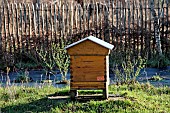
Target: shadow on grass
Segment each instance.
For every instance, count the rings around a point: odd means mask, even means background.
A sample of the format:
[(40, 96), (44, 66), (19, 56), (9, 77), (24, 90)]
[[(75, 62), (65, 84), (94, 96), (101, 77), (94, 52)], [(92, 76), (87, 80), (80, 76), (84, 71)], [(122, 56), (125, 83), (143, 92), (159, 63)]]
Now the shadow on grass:
[[(48, 95), (47, 97), (36, 100), (33, 101), (28, 103), (15, 105), (9, 106), (6, 107), (1, 109), (2, 111), (2, 113), (31, 113), (36, 112), (34, 113), (45, 112), (49, 112), (53, 109), (58, 108), (62, 111), (69, 111), (71, 108), (71, 111), (76, 111), (76, 109), (79, 110), (86, 111), (90, 108), (94, 109), (95, 111), (95, 108), (98, 109), (98, 106), (89, 106), (88, 103), (89, 102), (92, 100), (97, 101), (103, 101), (102, 97), (100, 95), (98, 96), (80, 96), (75, 99), (76, 100), (71, 100), (68, 95), (56, 95), (56, 93), (54, 94)], [(74, 103), (79, 103), (79, 104), (78, 106), (73, 106), (76, 104)], [(114, 104), (118, 103), (115, 100)], [(122, 100), (121, 104), (124, 103)], [(106, 100), (105, 103), (106, 104), (107, 104)], [(70, 105), (71, 103), (71, 107), (70, 109)], [(83, 105), (80, 107), (79, 105), (81, 105)], [(110, 103), (109, 101), (108, 104)], [(85, 107), (83, 106), (86, 105)], [(85, 108), (89, 108), (87, 109)]]
[[(51, 109), (57, 107), (55, 106), (60, 106), (61, 108), (61, 110), (63, 106), (61, 105), (65, 105), (63, 104), (70, 102), (71, 100), (67, 98), (65, 99), (49, 99), (48, 96), (47, 97), (36, 100), (28, 103), (15, 105), (11, 106), (7, 106), (7, 107), (1, 109), (2, 113), (28, 113), (37, 112), (35, 113), (42, 112), (50, 112)], [(49, 96), (51, 96), (50, 94)]]

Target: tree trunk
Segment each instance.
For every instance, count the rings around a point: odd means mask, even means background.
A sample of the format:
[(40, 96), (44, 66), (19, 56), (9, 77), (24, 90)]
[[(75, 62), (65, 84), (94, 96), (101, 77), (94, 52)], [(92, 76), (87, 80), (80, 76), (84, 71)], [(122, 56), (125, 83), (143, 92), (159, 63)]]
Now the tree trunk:
[(160, 20), (156, 14), (156, 12), (154, 8), (155, 8), (154, 1), (155, 0), (152, 0), (150, 1), (151, 13), (154, 18), (154, 30), (155, 36), (154, 37), (156, 41), (156, 49), (158, 54), (161, 55), (162, 55), (161, 41), (160, 36), (160, 29), (159, 20)]

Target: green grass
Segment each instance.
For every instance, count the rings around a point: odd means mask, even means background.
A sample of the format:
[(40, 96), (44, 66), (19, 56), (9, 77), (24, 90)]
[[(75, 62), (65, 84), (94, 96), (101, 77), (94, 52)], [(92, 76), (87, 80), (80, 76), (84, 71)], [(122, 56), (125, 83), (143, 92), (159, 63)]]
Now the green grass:
[[(117, 96), (112, 97), (108, 100), (93, 99), (89, 100), (83, 100), (81, 99), (73, 101), (69, 99), (49, 99), (47, 98), (52, 96), (59, 95), (68, 95), (69, 93), (69, 87), (61, 88), (56, 88), (51, 86), (47, 86), (42, 88), (34, 87), (21, 87), (13, 86), (8, 88), (4, 88), (0, 87), (0, 110), (4, 113), (59, 113), (112, 113), (116, 112), (123, 113), (125, 112), (130, 113), (168, 113), (170, 110), (170, 88), (166, 87), (162, 87), (158, 88), (154, 87), (149, 84), (136, 84), (132, 85), (127, 85), (117, 86), (115, 85), (109, 86), (109, 94), (113, 94)], [(92, 95), (93, 91), (88, 92), (84, 91), (79, 91), (80, 94), (85, 94), (90, 93)], [(94, 91), (95, 95), (97, 93), (101, 93), (100, 89), (99, 91)]]

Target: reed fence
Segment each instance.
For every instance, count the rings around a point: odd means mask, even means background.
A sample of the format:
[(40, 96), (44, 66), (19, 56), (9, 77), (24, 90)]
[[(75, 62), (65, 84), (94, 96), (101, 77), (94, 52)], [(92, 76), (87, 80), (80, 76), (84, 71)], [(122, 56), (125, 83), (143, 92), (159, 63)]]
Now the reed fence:
[[(95, 36), (110, 43), (115, 45), (114, 53), (131, 53), (135, 56), (141, 55), (146, 56), (152, 57), (156, 52), (156, 48), (154, 35), (154, 22), (153, 18), (151, 14), (151, 10), (149, 0), (140, 0), (137, 2), (134, 1), (130, 2), (112, 1), (108, 1), (100, 2), (88, 2), (80, 3), (71, 1), (71, 2), (60, 3), (60, 2), (53, 3), (47, 4), (43, 3), (39, 4), (30, 4), (22, 3), (12, 4), (8, 4), (0, 6), (0, 55), (1, 59), (6, 60), (11, 60), (11, 62), (15, 62), (15, 58), (17, 58), (17, 54), (24, 52), (30, 53), (37, 48), (43, 47), (50, 49), (52, 43), (59, 43), (61, 39), (71, 43), (81, 39), (90, 35)], [(163, 54), (170, 55), (170, 16), (169, 5), (168, 0), (164, 0), (163, 7), (161, 8), (161, 3), (159, 2), (155, 5), (155, 9), (158, 17), (160, 21), (159, 23), (161, 35), (161, 39)]]

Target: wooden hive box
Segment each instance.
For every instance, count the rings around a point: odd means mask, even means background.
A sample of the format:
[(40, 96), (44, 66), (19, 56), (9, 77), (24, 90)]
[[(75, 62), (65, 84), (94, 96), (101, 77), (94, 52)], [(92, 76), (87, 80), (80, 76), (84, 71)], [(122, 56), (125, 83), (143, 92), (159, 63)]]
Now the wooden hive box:
[(85, 38), (66, 47), (67, 50), (69, 55), (70, 55), (70, 63), (71, 75), (70, 90), (71, 94), (71, 98), (75, 98), (75, 96), (78, 96), (77, 91), (77, 90), (92, 89), (102, 89), (103, 91), (103, 96), (104, 98), (108, 98), (108, 94), (109, 76), (109, 56), (110, 50), (112, 50), (114, 46), (104, 41), (92, 36), (90, 36)]

